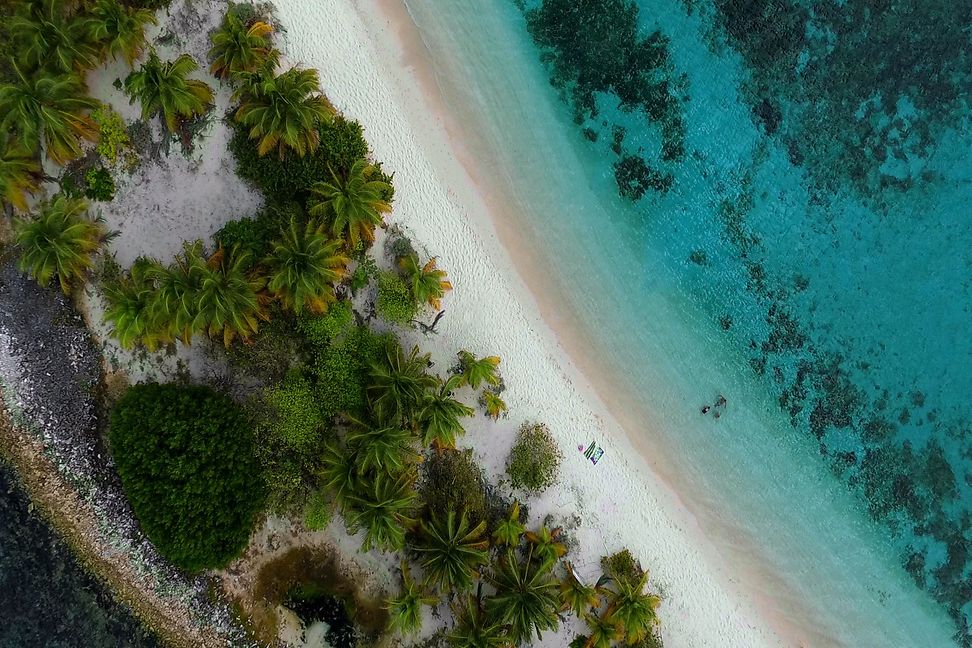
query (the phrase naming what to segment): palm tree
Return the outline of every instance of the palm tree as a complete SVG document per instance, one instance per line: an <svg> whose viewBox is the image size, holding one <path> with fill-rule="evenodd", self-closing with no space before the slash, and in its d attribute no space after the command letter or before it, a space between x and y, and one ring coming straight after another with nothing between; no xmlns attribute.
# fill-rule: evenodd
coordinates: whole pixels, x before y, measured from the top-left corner
<svg viewBox="0 0 972 648"><path fill-rule="evenodd" d="M512 548L509 548L489 580L496 589L496 594L487 601L487 605L503 623L508 624L510 636L516 644L530 641L535 631L538 639L543 631L556 629L558 622L557 612L559 608L557 597L557 584L551 573L552 563L548 561L537 561L533 559L532 546L525 560L518 561Z"/></svg>
<svg viewBox="0 0 972 648"><path fill-rule="evenodd" d="M38 74L29 79L14 65L14 82L0 85L0 112L3 116L0 126L4 132L14 131L22 148L31 152L37 150L40 137L44 138L48 157L59 165L82 155L80 139L96 140L99 132L97 124L84 112L98 107L99 103L84 94L84 87L79 78L72 74L49 75Z"/></svg>
<svg viewBox="0 0 972 648"><path fill-rule="evenodd" d="M324 487L330 490L342 511L347 517L352 501L352 497L359 489L359 474L356 453L347 447L336 442L332 442L325 445L322 455L322 466L319 475Z"/></svg>
<svg viewBox="0 0 972 648"><path fill-rule="evenodd" d="M360 475L372 470L389 474L399 474L409 466L420 461L422 457L414 450L414 438L411 432L396 425L371 425L351 418L353 426L348 432L346 439L349 447L356 451L357 470Z"/></svg>
<svg viewBox="0 0 972 648"><path fill-rule="evenodd" d="M465 512L457 519L455 510L449 510L444 517L433 514L431 522L421 521L421 530L415 550L423 556L422 567L431 582L445 589L461 591L469 588L479 566L487 564L488 558L488 540L483 537L486 527L485 520L471 528Z"/></svg>
<svg viewBox="0 0 972 648"><path fill-rule="evenodd" d="M236 119L249 128L249 138L258 140L258 155L265 155L276 147L281 160L289 148L301 156L316 150L319 143L318 123L330 119L334 111L325 97L321 95L317 70L302 70L295 67L274 77L268 76L250 86L247 94L236 113Z"/></svg>
<svg viewBox="0 0 972 648"><path fill-rule="evenodd" d="M176 132L181 121L204 114L213 100L213 90L203 81L188 78L188 75L197 70L198 66L191 56L183 54L174 60L162 61L153 49L148 59L137 71L133 71L125 81L125 91L133 103L137 99L141 105L142 118L147 119L157 114L161 115L164 123L170 132Z"/></svg>
<svg viewBox="0 0 972 648"><path fill-rule="evenodd" d="M146 25L157 23L154 13L148 9L122 5L118 0L96 0L90 9L85 25L89 36L94 42L99 43L105 55L115 58L123 56L128 64L132 65L136 59L142 55L146 41L145 34Z"/></svg>
<svg viewBox="0 0 972 648"><path fill-rule="evenodd" d="M479 596L470 596L466 598L464 609L454 611L457 622L455 629L448 637L450 643L453 648L507 648L513 645L504 630L503 625L497 622L483 609Z"/></svg>
<svg viewBox="0 0 972 648"><path fill-rule="evenodd" d="M485 383L492 386L498 385L501 381L497 370L501 360L498 356L488 356L477 359L470 351L462 350L458 354L463 382L474 389L478 389L481 384Z"/></svg>
<svg viewBox="0 0 972 648"><path fill-rule="evenodd" d="M580 618L589 610L596 610L600 607L602 590L599 585L591 586L584 583L578 578L571 563L565 562L566 575L560 582L559 586L561 605L561 611L569 610Z"/></svg>
<svg viewBox="0 0 972 648"><path fill-rule="evenodd" d="M49 68L65 73L95 68L98 63L95 49L89 41L85 21L67 15L64 9L65 3L58 0L44 0L25 4L20 12L10 21L9 32L19 54L21 63L31 69Z"/></svg>
<svg viewBox="0 0 972 648"><path fill-rule="evenodd" d="M481 402L486 408L487 415L496 420L501 414L507 410L507 406L504 400L495 391L486 389L482 393L481 398Z"/></svg>
<svg viewBox="0 0 972 648"><path fill-rule="evenodd" d="M627 643L634 644L644 639L658 623L656 611L661 602L660 597L644 592L649 574L645 571L637 581L626 579L616 579L614 583L616 591L611 593L609 605L604 616L606 620L616 623L623 634Z"/></svg>
<svg viewBox="0 0 972 648"><path fill-rule="evenodd" d="M518 501L516 499L511 506L507 517L498 523L493 533L494 542L499 545L505 545L509 547L514 547L518 545L525 530L524 525L519 521L520 515L520 506Z"/></svg>
<svg viewBox="0 0 972 648"><path fill-rule="evenodd" d="M157 293L155 284L151 277L152 262L145 259L138 259L133 265L129 274L116 282L105 286L104 291L107 302L107 306L104 317L112 326L111 334L116 338L122 348L131 349L136 343L143 343L151 351L155 350L159 342L167 337L164 331L157 330L157 321L153 314L153 304Z"/></svg>
<svg viewBox="0 0 972 648"><path fill-rule="evenodd" d="M157 261L151 260L147 265L146 274L156 283L156 293L150 303L152 328L159 332L161 341L168 342L177 337L187 344L196 333L202 331L198 317L198 296L202 282L208 271L201 241L185 243L182 253L176 256L172 264L165 266Z"/></svg>
<svg viewBox="0 0 972 648"><path fill-rule="evenodd" d="M256 71L271 55L272 47L271 39L272 27L264 21L254 19L247 23L242 20L238 11L232 6L227 12L220 27L211 37L212 46L208 55L212 59L211 72L224 81L237 74Z"/></svg>
<svg viewBox="0 0 972 648"><path fill-rule="evenodd" d="M366 533L362 547L362 551L369 551L375 547L388 551L400 551L405 545L405 527L414 524L414 520L409 514L414 507L417 499L414 483L416 478L414 471L406 471L395 477L380 471L372 482L363 485L360 491L351 495L350 500L353 509L351 519L353 525L365 529Z"/></svg>
<svg viewBox="0 0 972 648"><path fill-rule="evenodd" d="M605 617L600 616L595 612L584 617L590 631L583 648L612 648L615 642L623 637L623 632L615 622Z"/></svg>
<svg viewBox="0 0 972 648"><path fill-rule="evenodd" d="M446 279L447 273L443 270L436 268L436 258L430 259L424 266L420 266L417 255L413 253L399 259L399 265L410 285L413 297L417 303L426 303L436 310L440 310L441 300L446 291L453 289L451 283Z"/></svg>
<svg viewBox="0 0 972 648"><path fill-rule="evenodd" d="M47 287L55 275L63 291L67 295L70 291L72 282L83 277L84 273L93 266L93 258L104 239L105 231L100 222L90 220L87 216L87 203L83 200L58 196L51 201L40 203L36 216L25 219L17 219L14 224L15 242L21 247L21 257L17 266L32 277L43 287Z"/></svg>
<svg viewBox="0 0 972 648"><path fill-rule="evenodd" d="M322 227L310 220L302 229L298 225L296 219L291 219L289 227L281 233L281 238L271 242L272 252L265 262L269 271L268 290L286 306L299 315L305 308L316 314L327 310L327 304L335 300L333 284L345 275L348 258L339 252L342 242L329 240Z"/></svg>
<svg viewBox="0 0 972 648"><path fill-rule="evenodd" d="M541 561L548 561L555 562L567 553L567 546L557 540L561 533L561 529L557 528L551 531L543 524L538 532L526 532L524 537L533 546L535 558Z"/></svg>
<svg viewBox="0 0 972 648"><path fill-rule="evenodd" d="M22 211L27 211L27 194L32 194L39 188L42 171L40 165L30 153L21 147L7 143L0 154L0 202L4 206L9 205Z"/></svg>
<svg viewBox="0 0 972 648"><path fill-rule="evenodd" d="M221 333L224 344L228 349L236 335L246 341L258 331L258 320L267 320L259 294L263 284L260 278L247 274L245 270L248 266L248 253L235 250L228 255L221 246L207 261L196 297L196 324L194 328L207 331L211 337Z"/></svg>
<svg viewBox="0 0 972 648"><path fill-rule="evenodd" d="M344 178L340 178L332 169L332 182L318 182L312 186L311 191L317 198L310 208L311 215L331 218L332 235L348 240L353 248L363 239L369 242L374 241L374 229L383 223L382 214L391 212L391 205L383 198L391 189L390 185L384 181L370 179L378 169L364 160L356 160Z"/></svg>
<svg viewBox="0 0 972 648"><path fill-rule="evenodd" d="M408 418L422 399L426 390L436 386L436 379L425 372L429 362L429 354L420 355L417 345L406 356L398 344L391 344L386 347L385 358L371 365L370 380L366 392L374 410L380 419L390 421Z"/></svg>
<svg viewBox="0 0 972 648"><path fill-rule="evenodd" d="M417 411L416 420L422 430L422 442L426 445L435 444L441 447L451 448L455 447L456 437L464 433L464 428L458 419L474 415L474 410L461 402L451 397L452 391L458 386L461 379L459 376L453 376L443 383L436 379L440 384L439 390L426 393Z"/></svg>
<svg viewBox="0 0 972 648"><path fill-rule="evenodd" d="M403 560L401 564L402 580L402 590L398 596L387 601L386 608L390 614L389 624L392 630L396 630L403 635L416 633L421 629L422 621L421 609L423 605L432 606L437 603L438 598L427 593L421 584L415 582L410 575L408 563Z"/></svg>

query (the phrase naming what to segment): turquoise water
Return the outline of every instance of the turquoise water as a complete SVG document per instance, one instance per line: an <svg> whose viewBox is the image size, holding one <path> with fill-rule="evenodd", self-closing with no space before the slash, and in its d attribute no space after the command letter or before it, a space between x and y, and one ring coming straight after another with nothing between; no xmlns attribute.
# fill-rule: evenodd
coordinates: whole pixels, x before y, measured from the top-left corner
<svg viewBox="0 0 972 648"><path fill-rule="evenodd" d="M540 260L558 267L558 289L591 348L654 423L637 432L665 456L664 471L717 539L730 559L761 564L778 577L777 607L797 623L811 617L813 643L859 646L971 645L972 593L972 438L964 406L972 391L972 294L972 139L968 103L972 80L972 3L794 2L561 0L497 3L456 0L406 0L429 48L444 96L473 137L472 147L494 186L512 197L519 226ZM721 393L729 399L718 420L699 411ZM735 547L740 536L760 550L752 555Z"/></svg>

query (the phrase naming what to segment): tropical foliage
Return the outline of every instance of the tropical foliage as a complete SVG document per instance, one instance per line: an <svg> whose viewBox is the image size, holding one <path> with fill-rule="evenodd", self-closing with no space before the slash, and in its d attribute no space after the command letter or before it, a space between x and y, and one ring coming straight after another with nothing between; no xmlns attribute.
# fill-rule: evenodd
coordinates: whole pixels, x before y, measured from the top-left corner
<svg viewBox="0 0 972 648"><path fill-rule="evenodd" d="M430 522L421 521L421 531L415 549L420 554L422 567L430 582L444 589L460 591L469 589L479 566L486 565L488 558L488 542L484 537L486 526L485 520L476 525L471 525L465 513L458 515L450 509L445 515L433 514Z"/></svg>
<svg viewBox="0 0 972 648"><path fill-rule="evenodd" d="M333 284L343 277L349 259L338 251L342 245L341 241L331 240L325 233L323 227L310 220L302 228L293 218L278 240L272 241L272 252L265 262L269 271L268 290L288 308L299 314L306 310L318 313L325 311L329 303L335 300Z"/></svg>
<svg viewBox="0 0 972 648"><path fill-rule="evenodd" d="M510 645L510 640L506 634L504 625L493 618L483 606L479 596L469 595L465 600L465 605L455 613L457 621L455 629L448 636L450 644L454 648L504 648Z"/></svg>
<svg viewBox="0 0 972 648"><path fill-rule="evenodd" d="M383 197L390 192L390 186L384 180L376 179L377 168L358 158L352 165L343 178L332 170L331 181L320 181L311 188L313 196L310 209L312 215L330 219L332 234L347 239L352 247L357 246L361 240L368 242L374 241L374 229L383 223L382 214L387 213L391 210L391 204Z"/></svg>
<svg viewBox="0 0 972 648"><path fill-rule="evenodd" d="M372 364L369 384L367 391L370 403L379 417L385 420L395 420L410 419L417 405L423 400L426 390L436 385L436 379L426 373L430 356L422 353L416 345L407 355L397 343L388 347L383 359Z"/></svg>
<svg viewBox="0 0 972 648"><path fill-rule="evenodd" d="M33 0L21 4L20 10L10 23L9 31L18 51L20 64L30 69L49 68L65 74L93 68L97 65L96 47L89 37L86 23L68 14L67 3L60 0Z"/></svg>
<svg viewBox="0 0 972 648"><path fill-rule="evenodd" d="M571 563L567 562L565 566L566 573L560 582L559 589L562 611L570 611L580 618L584 616L589 609L598 609L601 604L601 587L584 584L576 574Z"/></svg>
<svg viewBox="0 0 972 648"><path fill-rule="evenodd" d="M508 549L488 580L496 588L496 594L487 601L487 607L502 622L508 625L509 633L515 643L529 642L535 634L540 637L543 631L557 629L559 604L557 594L557 583L552 574L553 562L534 560L532 546L526 556L519 560L512 549Z"/></svg>
<svg viewBox="0 0 972 648"><path fill-rule="evenodd" d="M96 140L99 130L87 112L99 106L98 102L87 96L82 82L72 73L49 75L43 74L28 78L16 67L14 82L0 85L0 127L6 132L13 132L22 149L32 152L37 150L40 139L44 140L47 156L56 163L62 164L81 155L81 140Z"/></svg>
<svg viewBox="0 0 972 648"><path fill-rule="evenodd" d="M90 219L87 215L87 202L58 195L54 200L41 203L36 214L29 218L18 219L14 225L14 238L21 251L18 267L32 277L42 286L48 286L52 278L56 277L63 292L68 295L73 283L83 278L84 274L93 267L93 260L106 234L101 223Z"/></svg>
<svg viewBox="0 0 972 648"><path fill-rule="evenodd" d="M614 590L609 595L609 605L603 618L616 624L625 637L628 643L634 644L642 640L651 632L658 622L656 611L661 602L660 597L645 592L648 576L646 571L637 580L619 579L614 582Z"/></svg>
<svg viewBox="0 0 972 648"><path fill-rule="evenodd" d="M141 105L142 118L147 119L159 114L167 128L172 133L177 132L183 121L203 115L209 108L213 100L213 92L209 85L202 81L187 77L199 68L194 59L185 53L172 60L162 61L153 49L148 59L138 70L132 72L125 81L125 91L133 102L137 99Z"/></svg>
<svg viewBox="0 0 972 648"><path fill-rule="evenodd" d="M396 476L379 473L371 483L365 483L349 497L354 508L351 514L351 525L365 529L365 538L361 548L365 551L377 548L389 551L399 551L404 547L406 527L414 523L411 513L415 505L417 497L414 487L415 475L411 470Z"/></svg>
<svg viewBox="0 0 972 648"><path fill-rule="evenodd" d="M474 389L478 389L482 383L493 386L499 385L500 381L498 367L501 361L498 356L487 356L477 359L475 355L463 349L457 354L459 359L461 376L463 383L468 385Z"/></svg>
<svg viewBox="0 0 972 648"><path fill-rule="evenodd" d="M554 483L563 455L548 427L542 423L534 424L527 423L522 426L507 461L507 472L514 488L521 488L540 493Z"/></svg>
<svg viewBox="0 0 972 648"><path fill-rule="evenodd" d="M99 45L104 55L115 57L123 57L130 66L143 54L145 43L145 30L148 25L156 23L155 14L148 9L126 6L115 0L95 0L88 12L88 16L84 23L90 39Z"/></svg>
<svg viewBox="0 0 972 648"><path fill-rule="evenodd" d="M40 186L41 166L29 152L15 145L7 144L0 153L0 203L5 206L9 205L22 211L27 211L27 195L36 192Z"/></svg>
<svg viewBox="0 0 972 648"><path fill-rule="evenodd" d="M236 112L236 119L249 129L249 138L257 141L257 152L262 156L276 148L281 161L289 149L301 157L315 150L320 142L317 124L330 118L334 110L320 92L318 75L316 71L293 68L276 76L264 76L257 82L249 86L249 90Z"/></svg>
<svg viewBox="0 0 972 648"><path fill-rule="evenodd" d="M389 600L387 606L389 613L390 629L398 631L401 635L416 634L421 628L422 622L421 607L434 605L438 599L426 593L422 585L413 580L410 574L408 563L403 561L401 565L402 579L402 588L398 596Z"/></svg>
<svg viewBox="0 0 972 648"><path fill-rule="evenodd" d="M525 531L525 527L520 521L520 502L515 500L511 506L506 517L497 524L493 533L493 538L496 544L511 547L519 545L521 538Z"/></svg>
<svg viewBox="0 0 972 648"><path fill-rule="evenodd" d="M503 413L507 411L507 406L505 402L496 391L487 389L482 392L481 397L481 403L485 408L487 416L495 420L499 418Z"/></svg>
<svg viewBox="0 0 972 648"><path fill-rule="evenodd" d="M453 448L459 435L465 434L459 418L471 416L475 413L473 409L452 397L453 390L459 386L459 377L453 376L443 382L436 379L440 386L435 390L426 392L416 414L416 420L422 432L422 440L425 445L433 444L440 447Z"/></svg>
<svg viewBox="0 0 972 648"><path fill-rule="evenodd" d="M447 290L451 290L452 284L446 279L447 273L436 267L436 259L430 259L425 265L420 265L417 256L413 253L399 259L399 265L409 283L413 298L418 303L426 303L436 310L441 308L441 300Z"/></svg>
<svg viewBox="0 0 972 648"><path fill-rule="evenodd" d="M212 61L210 71L219 78L225 80L242 73L256 72L266 61L271 60L276 63L271 37L273 29L268 23L254 17L247 20L238 6L232 6L227 12L221 25L211 36L212 47L209 51L209 56Z"/></svg>
<svg viewBox="0 0 972 648"><path fill-rule="evenodd" d="M567 553L567 546L558 540L561 534L562 530L559 528L551 530L544 524L538 531L534 532L529 531L524 534L525 538L530 545L537 560L544 561L555 562Z"/></svg>

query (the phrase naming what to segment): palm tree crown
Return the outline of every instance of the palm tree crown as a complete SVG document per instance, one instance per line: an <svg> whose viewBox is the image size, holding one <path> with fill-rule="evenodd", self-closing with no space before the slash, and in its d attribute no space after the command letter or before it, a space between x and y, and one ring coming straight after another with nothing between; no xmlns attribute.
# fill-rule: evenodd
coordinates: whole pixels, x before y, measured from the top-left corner
<svg viewBox="0 0 972 648"><path fill-rule="evenodd" d="M41 167L31 154L19 146L7 144L0 155L0 203L11 205L15 208L23 211L27 211L27 194L32 194L40 187Z"/></svg>
<svg viewBox="0 0 972 648"><path fill-rule="evenodd" d="M374 547L389 551L400 551L405 545L405 528L415 523L410 513L414 507L417 499L414 483L416 478L414 471L406 471L396 476L380 472L374 479L349 497L352 509L351 524L365 529L365 537L362 547L362 551L369 551Z"/></svg>
<svg viewBox="0 0 972 648"><path fill-rule="evenodd" d="M140 259L135 262L128 276L105 286L104 290L107 303L105 318L112 326L112 334L119 342L122 347L128 349L139 343L143 343L151 352L165 336L164 332L157 329L157 324L152 312L153 300L157 294L155 285L150 275L152 262L145 259Z"/></svg>
<svg viewBox="0 0 972 648"><path fill-rule="evenodd" d="M436 379L425 372L429 362L429 354L421 354L416 345L407 356L398 344L392 344L387 347L385 357L372 365L370 375L370 383L366 390L373 408L380 419L389 421L410 418L417 405L422 400L426 389L436 386Z"/></svg>
<svg viewBox="0 0 972 648"><path fill-rule="evenodd" d="M85 25L91 39L100 45L105 54L115 57L123 56L130 66L143 52L145 44L145 29L148 24L156 24L155 14L149 9L123 6L118 0L96 0L90 11Z"/></svg>
<svg viewBox="0 0 972 648"><path fill-rule="evenodd" d="M450 644L454 648L508 648L511 644L510 640L506 635L502 624L494 619L482 606L479 597L470 595L465 602L464 608L455 612L457 624L453 632L448 636Z"/></svg>
<svg viewBox="0 0 972 648"><path fill-rule="evenodd" d="M423 444L428 445L434 443L442 447L451 448L455 446L456 439L459 435L464 434L464 428L458 419L474 415L474 410L451 396L452 391L458 386L461 379L459 376L453 376L439 386L438 390L426 392L417 412L416 418L422 430Z"/></svg>
<svg viewBox="0 0 972 648"><path fill-rule="evenodd" d="M143 119L147 119L157 114L161 115L166 126L171 133L178 130L180 121L205 113L213 98L212 89L203 81L187 78L190 74L198 69L198 65L189 55L183 54L171 61L162 61L153 49L148 59L137 71L133 71L125 81L125 91L133 101L138 100L141 104Z"/></svg>
<svg viewBox="0 0 972 648"><path fill-rule="evenodd" d="M272 45L270 37L273 28L262 20L253 20L248 23L243 20L238 11L231 7L225 16L220 28L211 35L212 46L208 53L212 61L211 70L214 75L223 80L244 72L254 72L270 55Z"/></svg>
<svg viewBox="0 0 972 648"><path fill-rule="evenodd" d="M579 617L583 617L590 609L596 610L600 607L602 590L598 585L592 586L583 583L577 576L571 563L565 563L566 573L559 586L562 611L569 610Z"/></svg>
<svg viewBox="0 0 972 648"><path fill-rule="evenodd" d="M438 310L441 305L441 299L447 291L452 289L451 283L446 279L447 273L436 267L436 259L431 259L423 266L419 265L418 257L413 253L399 259L399 264L404 272L411 289L414 298L417 303L427 303L434 309Z"/></svg>
<svg viewBox="0 0 972 648"><path fill-rule="evenodd" d="M500 381L498 367L501 361L498 356L488 356L477 359L470 351L463 350L458 353L463 381L474 389L478 389L480 385L484 383L494 386L498 385Z"/></svg>
<svg viewBox="0 0 972 648"><path fill-rule="evenodd" d="M89 39L84 21L67 15L64 8L66 3L55 0L43 0L36 2L26 3L21 10L11 21L9 28L12 39L17 45L21 63L31 69L52 68L64 73L93 68L98 64L95 49Z"/></svg>
<svg viewBox="0 0 972 648"><path fill-rule="evenodd" d="M64 293L69 294L72 282L82 277L93 265L93 258L103 240L105 232L101 224L87 218L87 203L83 200L58 196L53 201L41 203L36 217L16 220L14 229L15 239L22 251L18 267L29 274L43 287L48 286L52 278L56 276Z"/></svg>
<svg viewBox="0 0 972 648"><path fill-rule="evenodd" d="M644 592L648 577L648 572L643 572L638 580L623 578L614 580L616 591L611 593L609 605L604 616L605 620L615 622L623 632L628 643L634 644L642 640L651 632L658 622L656 610L661 602L660 597Z"/></svg>
<svg viewBox="0 0 972 648"><path fill-rule="evenodd" d="M558 540L562 530L558 528L551 530L543 524L538 532L526 532L524 537L533 547L533 553L536 560L555 562L567 553L567 546Z"/></svg>
<svg viewBox="0 0 972 648"><path fill-rule="evenodd" d="M300 315L304 309L319 313L325 311L329 302L334 301L333 284L344 276L348 258L339 252L342 242L330 240L322 227L311 220L301 229L295 219L291 219L289 227L281 233L281 237L272 242L272 252L265 262L270 271L268 290L282 301L284 305Z"/></svg>
<svg viewBox="0 0 972 648"><path fill-rule="evenodd" d="M390 627L404 635L417 633L421 629L422 621L421 610L423 605L435 605L438 599L424 591L423 587L412 579L409 570L408 563L403 561L401 565L402 579L402 589L398 596L389 600L386 606L390 614Z"/></svg>
<svg viewBox="0 0 972 648"><path fill-rule="evenodd" d="M45 142L47 154L52 161L63 164L82 155L80 139L96 140L98 135L98 127L85 112L98 107L98 102L84 95L84 86L75 75L67 73L53 76L37 75L29 79L15 66L15 82L0 85L0 128L6 131L14 131L22 148L28 151L36 151L42 134Z"/></svg>
<svg viewBox="0 0 972 648"><path fill-rule="evenodd" d="M493 533L493 539L497 544L513 547L518 545L525 530L524 526L520 521L520 506L519 502L515 500L511 506L506 518L498 523Z"/></svg>
<svg viewBox="0 0 972 648"><path fill-rule="evenodd" d="M510 635L516 644L531 641L534 631L539 638L542 631L556 629L558 622L557 611L559 607L557 596L557 584L551 574L552 562L533 560L532 548L524 560L518 561L512 549L508 550L489 580L498 592L486 603L502 622L508 624Z"/></svg>
<svg viewBox="0 0 972 648"><path fill-rule="evenodd" d="M258 330L258 320L266 318L258 293L263 284L259 278L247 275L248 254L244 252L227 253L221 248L199 269L203 271L196 299L196 310L197 328L206 330L211 337L221 333L224 344L229 347L236 335L247 341Z"/></svg>
<svg viewBox="0 0 972 648"><path fill-rule="evenodd" d="M472 528L465 513L457 518L455 511L449 510L445 516L433 515L431 523L422 520L419 540L415 548L423 557L421 564L429 580L442 588L452 590L465 590L472 586L472 579L478 567L488 562L488 541L483 537L486 527L484 520Z"/></svg>
<svg viewBox="0 0 972 648"><path fill-rule="evenodd" d="M415 441L412 433L396 425L372 425L352 419L353 426L347 435L348 446L355 451L358 473L362 474L371 470L391 474L399 474L409 466L421 460L421 456L415 450L414 445Z"/></svg>
<svg viewBox="0 0 972 648"><path fill-rule="evenodd" d="M258 141L257 149L261 157L276 147L282 160L289 148L302 157L307 153L315 151L319 143L318 122L330 119L334 110L320 91L317 71L293 68L276 76L267 76L249 86L247 95L236 112L236 119L249 128L249 137Z"/></svg>
<svg viewBox="0 0 972 648"><path fill-rule="evenodd" d="M332 171L332 182L318 182L310 189L315 196L309 212L315 216L331 218L332 235L350 241L351 246L357 246L362 239L370 242L374 240L374 229L382 224L382 214L391 212L391 205L381 197L390 190L390 185L384 181L371 179L377 169L363 160L357 160L350 169L345 178L341 178Z"/></svg>

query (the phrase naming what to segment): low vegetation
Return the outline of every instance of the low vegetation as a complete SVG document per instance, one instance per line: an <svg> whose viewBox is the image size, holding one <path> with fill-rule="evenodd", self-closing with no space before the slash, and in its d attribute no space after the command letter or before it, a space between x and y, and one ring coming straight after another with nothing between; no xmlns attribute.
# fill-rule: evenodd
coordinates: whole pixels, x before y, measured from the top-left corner
<svg viewBox="0 0 972 648"><path fill-rule="evenodd" d="M549 429L543 423L531 424L527 423L522 426L507 461L507 470L512 486L534 492L542 492L555 482L562 457L562 453Z"/></svg>

